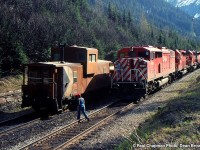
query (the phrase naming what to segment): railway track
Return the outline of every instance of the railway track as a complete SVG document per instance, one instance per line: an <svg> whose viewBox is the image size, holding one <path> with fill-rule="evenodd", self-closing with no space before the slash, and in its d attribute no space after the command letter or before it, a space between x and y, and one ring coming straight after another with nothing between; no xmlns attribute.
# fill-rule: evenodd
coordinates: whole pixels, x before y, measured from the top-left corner
<svg viewBox="0 0 200 150"><path fill-rule="evenodd" d="M20 124L18 125L14 125L14 126L15 127L11 127L0 132L0 137L11 134L15 132L17 131L15 130L19 130L25 128L30 125L39 121L41 119L38 116L32 113L30 114L24 115L19 117L13 118L0 123L1 128L3 126L10 126L14 124Z"/></svg>
<svg viewBox="0 0 200 150"><path fill-rule="evenodd" d="M110 105L104 107L97 111L89 115L91 121L87 122L85 119L81 119L81 124L76 121L57 130L43 137L36 141L21 148L22 149L62 149L67 147L75 142L85 136L89 133L107 122L111 119L117 116L119 113L132 106L136 106L139 104L134 104L131 102L118 101L118 102L113 103Z"/></svg>
<svg viewBox="0 0 200 150"><path fill-rule="evenodd" d="M90 118L93 120L87 123L83 118L81 124L78 124L78 122L74 122L70 124L65 126L65 127L50 134L44 137L43 137L37 141L26 146L21 148L22 149L62 149L71 145L74 146L73 144L78 142L76 141L83 138L90 138L86 136L99 127L105 124L111 119L116 118L114 117L124 110L120 110L125 106L129 104L125 103L124 105L121 103L117 103L107 106L92 114L91 114ZM136 106L142 103L142 102L138 104L135 104L137 105L131 103L130 106ZM147 97L149 98L152 96L150 95ZM11 133L9 130L7 131ZM23 130L25 127L24 125ZM13 131L15 131L14 128Z"/></svg>

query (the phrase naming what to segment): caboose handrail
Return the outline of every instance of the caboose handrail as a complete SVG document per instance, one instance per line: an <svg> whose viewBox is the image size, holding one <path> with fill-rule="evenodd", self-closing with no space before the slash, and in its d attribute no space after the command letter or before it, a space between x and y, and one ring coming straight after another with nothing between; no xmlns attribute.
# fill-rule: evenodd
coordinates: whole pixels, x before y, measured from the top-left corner
<svg viewBox="0 0 200 150"><path fill-rule="evenodd" d="M28 77L29 82L42 83L44 82L44 80L48 81L48 83L53 83L53 78L40 78L32 77Z"/></svg>

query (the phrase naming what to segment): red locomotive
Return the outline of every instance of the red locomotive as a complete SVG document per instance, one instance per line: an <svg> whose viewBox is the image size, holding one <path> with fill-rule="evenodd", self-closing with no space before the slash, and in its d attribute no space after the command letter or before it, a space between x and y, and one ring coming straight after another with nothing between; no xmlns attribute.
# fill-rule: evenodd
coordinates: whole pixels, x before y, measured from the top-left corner
<svg viewBox="0 0 200 150"><path fill-rule="evenodd" d="M187 65L189 66L189 70L192 71L197 68L197 61L195 51L192 51L191 50L187 51L188 53L188 58Z"/></svg>
<svg viewBox="0 0 200 150"><path fill-rule="evenodd" d="M110 79L109 75L110 71L110 66L112 62L104 60L98 60L98 50L94 48L90 48L74 46L64 46L60 47L52 48L51 52L51 62L44 62L32 63L25 66L27 73L27 79L24 71L24 81L22 87L23 96L22 99L22 107L32 106L36 111L43 107L50 109L52 111L62 111L68 105L73 104L74 100L73 98L78 94L84 94L86 95L90 93L110 86Z"/></svg>
<svg viewBox="0 0 200 150"><path fill-rule="evenodd" d="M117 52L118 60L114 63L115 67L114 73L112 77L111 85L119 87L120 89L129 94L134 93L134 97L138 100L138 97L144 96L153 91L163 86L168 83L170 83L179 77L185 74L189 71L196 68L197 64L194 53L190 51L178 50L174 51L166 48L165 47L159 48L151 46L139 46L137 47L127 47L122 49Z"/></svg>
<svg viewBox="0 0 200 150"><path fill-rule="evenodd" d="M196 58L197 62L197 67L200 67L200 52L196 52L196 54L197 60Z"/></svg>
<svg viewBox="0 0 200 150"><path fill-rule="evenodd" d="M179 77L181 77L187 73L189 68L188 61L187 61L189 58L186 51L184 50L176 50L175 53L175 61L176 75Z"/></svg>

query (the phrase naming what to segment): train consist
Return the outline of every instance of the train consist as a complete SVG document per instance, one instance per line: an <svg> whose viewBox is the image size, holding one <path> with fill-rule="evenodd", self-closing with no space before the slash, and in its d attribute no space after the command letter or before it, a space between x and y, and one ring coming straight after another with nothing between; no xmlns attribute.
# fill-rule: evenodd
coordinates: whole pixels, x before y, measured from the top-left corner
<svg viewBox="0 0 200 150"><path fill-rule="evenodd" d="M164 47L160 48L150 46L126 47L118 51L117 55L117 59L114 64L110 61L102 60L98 60L98 50L93 48L60 45L51 49L51 62L44 62L32 63L24 65L24 78L22 88L22 107L32 106L37 111L43 108L47 108L52 112L57 112L62 111L68 107L66 106L71 106L75 105L75 98L77 94L82 94L86 97L92 93L98 93L100 90L110 88L110 83L112 88L120 89L120 93L130 95L133 99L137 100L160 88L162 88L165 84L170 83L181 77L185 74L192 71L198 67L200 67L200 52L181 50L171 50Z"/></svg>
<svg viewBox="0 0 200 150"><path fill-rule="evenodd" d="M47 108L51 111L57 112L62 111L69 105L73 105L75 101L74 97L78 94L86 95L105 88L110 87L110 79L111 79L109 75L112 62L98 59L98 50L94 48L90 48L74 46L69 46L61 45L51 49L51 62L44 62L32 63L24 65L24 72L22 90L23 95L22 98L22 107L26 107L31 106L38 112L41 108Z"/></svg>
<svg viewBox="0 0 200 150"><path fill-rule="evenodd" d="M118 59L114 63L114 72L111 80L111 84L112 88L115 87L119 88L123 92L129 94L129 95L134 94L133 98L136 100L140 98L140 97L144 97L150 93L164 86L165 84L170 83L179 78L185 74L192 71L198 67L200 67L200 53L195 51L175 50L175 51L165 48L166 47L159 48L151 46L139 46L137 47L129 47L123 48L119 50L117 55Z"/></svg>

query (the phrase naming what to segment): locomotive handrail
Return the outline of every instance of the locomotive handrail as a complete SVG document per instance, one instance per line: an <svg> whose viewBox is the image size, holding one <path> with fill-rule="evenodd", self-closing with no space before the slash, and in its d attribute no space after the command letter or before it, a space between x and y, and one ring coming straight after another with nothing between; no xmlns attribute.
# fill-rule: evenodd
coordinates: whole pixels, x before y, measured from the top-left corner
<svg viewBox="0 0 200 150"><path fill-rule="evenodd" d="M122 76L123 69L114 69L114 72L112 77L111 78L111 89L113 86L113 81L116 76L117 76L117 81L119 81L118 76L119 71L120 73L120 77L122 77L122 82L123 80L123 74Z"/></svg>

